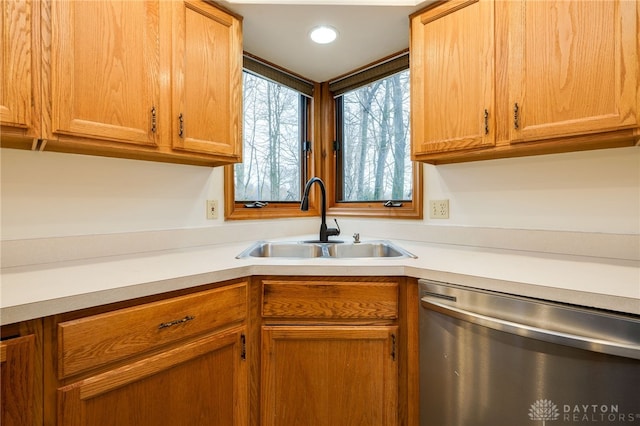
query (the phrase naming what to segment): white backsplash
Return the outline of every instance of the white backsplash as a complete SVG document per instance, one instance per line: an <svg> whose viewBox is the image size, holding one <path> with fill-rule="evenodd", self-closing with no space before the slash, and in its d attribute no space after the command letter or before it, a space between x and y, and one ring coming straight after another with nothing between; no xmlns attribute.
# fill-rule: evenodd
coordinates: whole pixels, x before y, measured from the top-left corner
<svg viewBox="0 0 640 426"><path fill-rule="evenodd" d="M207 220L205 216L206 199L218 199L221 214L223 210L223 169L45 152L0 149L2 266L82 258L220 243L292 236L317 232L319 219L284 219L268 221L239 221ZM339 219L344 238L349 239L353 232L359 232L363 238L378 237L442 243L616 258L640 258L640 148L636 147L436 166L425 165L425 204L431 199L449 199L450 219L429 219L427 209L423 221L407 221Z"/></svg>

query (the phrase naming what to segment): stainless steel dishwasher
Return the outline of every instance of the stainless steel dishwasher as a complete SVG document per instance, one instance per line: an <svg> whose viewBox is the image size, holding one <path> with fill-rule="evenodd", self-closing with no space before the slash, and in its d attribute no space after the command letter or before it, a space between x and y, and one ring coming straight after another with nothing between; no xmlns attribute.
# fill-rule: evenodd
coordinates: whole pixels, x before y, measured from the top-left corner
<svg viewBox="0 0 640 426"><path fill-rule="evenodd" d="M631 425L640 425L640 317L620 314L479 290L446 283L420 280L420 426Z"/></svg>

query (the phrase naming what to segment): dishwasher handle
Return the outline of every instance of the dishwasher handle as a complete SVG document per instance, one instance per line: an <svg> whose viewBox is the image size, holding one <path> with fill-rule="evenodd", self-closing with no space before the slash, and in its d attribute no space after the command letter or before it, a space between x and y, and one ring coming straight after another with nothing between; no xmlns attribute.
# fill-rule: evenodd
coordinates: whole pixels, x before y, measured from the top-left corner
<svg viewBox="0 0 640 426"><path fill-rule="evenodd" d="M544 329L488 316L437 302L428 297L423 297L420 302L423 308L430 309L458 319L496 330L552 343L560 344L590 351L636 359L640 359L640 346L636 345L598 339L562 332Z"/></svg>

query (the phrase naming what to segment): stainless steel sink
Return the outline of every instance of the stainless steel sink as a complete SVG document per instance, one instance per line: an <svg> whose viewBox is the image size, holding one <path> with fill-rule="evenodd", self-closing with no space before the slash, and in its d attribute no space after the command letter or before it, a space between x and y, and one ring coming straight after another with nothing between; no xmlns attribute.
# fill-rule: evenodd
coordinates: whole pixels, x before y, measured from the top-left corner
<svg viewBox="0 0 640 426"><path fill-rule="evenodd" d="M328 248L331 257L342 258L355 258L380 257L384 258L395 257L415 257L404 250L388 242L382 241L376 242L368 242L345 244L334 244Z"/></svg>
<svg viewBox="0 0 640 426"><path fill-rule="evenodd" d="M331 242L326 243L320 242L300 242L296 241L280 242L274 242L258 241L237 256L235 258L246 258L250 257L259 258L338 258L342 259L351 258L415 258L416 256L388 241L374 241L355 243Z"/></svg>
<svg viewBox="0 0 640 426"><path fill-rule="evenodd" d="M268 257L291 258L307 258L322 257L322 247L318 244L314 244L299 242L269 242L259 241L237 256L237 258L256 257Z"/></svg>

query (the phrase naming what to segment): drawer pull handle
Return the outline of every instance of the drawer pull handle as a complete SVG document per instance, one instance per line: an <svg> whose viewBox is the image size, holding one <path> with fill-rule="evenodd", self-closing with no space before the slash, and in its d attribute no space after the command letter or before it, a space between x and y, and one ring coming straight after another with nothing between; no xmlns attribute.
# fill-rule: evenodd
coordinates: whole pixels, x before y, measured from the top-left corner
<svg viewBox="0 0 640 426"><path fill-rule="evenodd" d="M162 329L187 322L195 319L195 316L190 316L188 315L181 319L175 320L169 322L161 323L158 327L158 329Z"/></svg>
<svg viewBox="0 0 640 426"><path fill-rule="evenodd" d="M154 105L151 110L151 132L156 134L157 126L156 109Z"/></svg>
<svg viewBox="0 0 640 426"><path fill-rule="evenodd" d="M485 135L488 135L489 133L489 111L486 109L485 108L483 118L484 116L484 127Z"/></svg>
<svg viewBox="0 0 640 426"><path fill-rule="evenodd" d="M178 118L179 120L179 128L178 135L180 138L184 138L184 118L182 113L180 113Z"/></svg>

